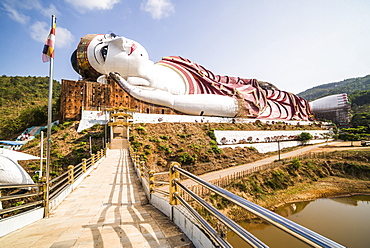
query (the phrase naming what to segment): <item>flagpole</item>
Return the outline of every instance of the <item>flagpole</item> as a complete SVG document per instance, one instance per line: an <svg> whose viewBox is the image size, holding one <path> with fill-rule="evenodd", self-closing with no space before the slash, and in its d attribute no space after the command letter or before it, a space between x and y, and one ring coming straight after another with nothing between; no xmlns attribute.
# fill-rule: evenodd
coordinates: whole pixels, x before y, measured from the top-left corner
<svg viewBox="0 0 370 248"><path fill-rule="evenodd" d="M45 207L45 217L49 217L49 192L50 188L49 186L50 164L50 156L51 138L51 134L52 112L52 104L53 82L53 76L54 62L54 58L50 57L49 77L48 108L48 112L47 133L47 146L46 159L47 157L46 164L46 169L45 173L46 179L46 186ZM56 20L56 19L55 15L52 15L52 19L51 26L52 28Z"/></svg>

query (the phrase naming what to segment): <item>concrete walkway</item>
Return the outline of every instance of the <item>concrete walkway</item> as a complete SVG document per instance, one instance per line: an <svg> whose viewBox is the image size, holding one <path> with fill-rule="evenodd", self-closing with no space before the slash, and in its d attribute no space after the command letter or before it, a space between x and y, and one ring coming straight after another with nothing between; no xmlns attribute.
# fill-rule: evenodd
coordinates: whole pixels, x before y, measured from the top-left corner
<svg viewBox="0 0 370 248"><path fill-rule="evenodd" d="M50 217L43 219L0 238L0 247L9 248L13 247L22 248L30 247L34 248L49 247L53 248L80 247L104 247L108 248L125 247L139 248L144 247L185 247L184 244L189 244L187 237L165 216L152 206L148 204L132 166L128 159L127 150L109 150L107 156L99 165L56 209L52 211Z"/></svg>

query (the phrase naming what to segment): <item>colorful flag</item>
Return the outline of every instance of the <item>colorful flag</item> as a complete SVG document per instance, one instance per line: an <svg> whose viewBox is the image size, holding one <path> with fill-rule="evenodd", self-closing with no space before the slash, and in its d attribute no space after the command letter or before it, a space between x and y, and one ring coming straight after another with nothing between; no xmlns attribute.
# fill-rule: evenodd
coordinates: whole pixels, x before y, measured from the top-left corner
<svg viewBox="0 0 370 248"><path fill-rule="evenodd" d="M54 59L54 50L55 36L56 26L56 22L54 22L51 29L46 41L43 49L42 60L43 62L47 62L50 61L50 57Z"/></svg>

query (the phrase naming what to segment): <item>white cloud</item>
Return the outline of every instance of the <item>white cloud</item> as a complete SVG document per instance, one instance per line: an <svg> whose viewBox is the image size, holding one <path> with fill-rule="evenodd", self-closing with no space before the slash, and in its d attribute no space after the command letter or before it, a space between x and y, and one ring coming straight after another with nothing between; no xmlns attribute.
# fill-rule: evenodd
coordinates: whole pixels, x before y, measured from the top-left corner
<svg viewBox="0 0 370 248"><path fill-rule="evenodd" d="M8 13L7 13L10 18L18 22L19 23L24 24L28 23L28 22L30 18L27 16L20 13L14 8L6 4L3 4L3 5L5 9Z"/></svg>
<svg viewBox="0 0 370 248"><path fill-rule="evenodd" d="M50 28L48 24L44 22L41 22L37 21L30 27L31 37L33 39L37 41L44 42L45 42L48 35L50 31Z"/></svg>
<svg viewBox="0 0 370 248"><path fill-rule="evenodd" d="M37 21L30 27L31 35L31 36L34 40L39 41L44 43L46 40L51 28L47 23ZM74 42L74 37L70 31L65 28L57 26L56 33L55 44L56 48L60 48L67 47L72 44L73 40Z"/></svg>
<svg viewBox="0 0 370 248"><path fill-rule="evenodd" d="M120 2L120 0L64 0L68 3L74 6L79 12L83 12L85 10L96 10L94 9L107 10L112 9L114 5Z"/></svg>
<svg viewBox="0 0 370 248"><path fill-rule="evenodd" d="M153 19L157 19L158 20L167 17L171 14L175 12L175 10L174 6L171 2L170 0L146 0L148 1L142 3L141 6L141 10L145 11L150 13Z"/></svg>
<svg viewBox="0 0 370 248"><path fill-rule="evenodd" d="M57 27L56 34L56 43L55 41L56 47L67 47L71 45L74 41L74 37L71 32L67 29L62 27Z"/></svg>

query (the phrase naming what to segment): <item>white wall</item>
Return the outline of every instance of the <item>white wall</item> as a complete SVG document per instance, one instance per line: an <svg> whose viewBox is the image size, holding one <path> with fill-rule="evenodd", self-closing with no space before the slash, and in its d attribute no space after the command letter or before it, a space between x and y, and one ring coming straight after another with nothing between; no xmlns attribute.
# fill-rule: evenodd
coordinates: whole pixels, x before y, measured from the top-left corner
<svg viewBox="0 0 370 248"><path fill-rule="evenodd" d="M217 117L204 116L182 115L151 114L137 113L133 113L133 123L153 123L174 122L205 123L209 122L210 123L253 123L258 120L264 123L272 123L274 120L258 119L239 118ZM77 131L80 132L85 129L89 128L96 124L105 124L109 119L109 115L104 112L100 111L84 110L82 113L81 120ZM315 122L307 121L287 121L275 120L275 122L279 122L284 123L291 125L308 125Z"/></svg>
<svg viewBox="0 0 370 248"><path fill-rule="evenodd" d="M215 247L212 242L198 224L196 220L192 216L185 208L180 205L171 206L167 198L159 194L155 193L156 194L151 194L151 198L150 203L159 210L171 219L184 233L193 243L195 247L200 248L210 248Z"/></svg>
<svg viewBox="0 0 370 248"><path fill-rule="evenodd" d="M278 151L279 147L277 140L280 140L280 149L302 145L302 142L294 140L296 136L304 132L310 133L314 138L306 143L311 144L321 143L326 141L322 135L327 133L332 135L332 132L328 130L305 130L283 131L242 131L216 130L214 131L216 138L216 140L219 145L218 147L221 148L232 147L230 148L241 147L253 147L257 149L261 153L265 153L269 152Z"/></svg>
<svg viewBox="0 0 370 248"><path fill-rule="evenodd" d="M16 215L13 216L2 220L0 220L0 237L1 237L14 231L19 229L20 228L33 223L34 222L43 218L44 216L44 209L45 208L42 207L35 209ZM1 244L0 247L2 247Z"/></svg>

